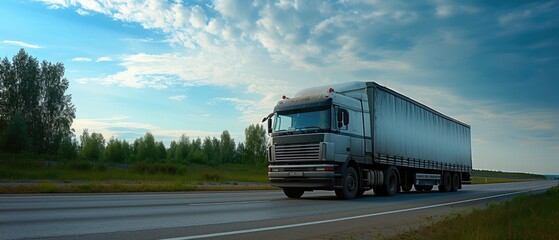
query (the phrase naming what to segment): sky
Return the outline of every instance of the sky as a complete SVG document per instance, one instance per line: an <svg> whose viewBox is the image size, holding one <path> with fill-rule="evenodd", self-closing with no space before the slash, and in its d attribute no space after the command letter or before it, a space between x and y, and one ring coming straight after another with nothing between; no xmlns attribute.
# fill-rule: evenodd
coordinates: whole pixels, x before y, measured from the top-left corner
<svg viewBox="0 0 559 240"><path fill-rule="evenodd" d="M472 133L472 156L474 169L482 169L551 174L559 173L559 1L380 1L374 0L304 1L282 0L278 1L218 0L213 1L57 0L1 0L0 5L0 57L11 58L22 48L39 60L65 63L65 77L71 82L68 91L77 110L73 126L78 137L86 127L91 132L100 132L107 139L112 137L133 140L149 132L167 144L184 133L192 138L219 137L222 131L228 130L238 143L244 141L244 129L251 124L259 124L283 95L292 96L301 88L355 81L375 81L470 125Z"/></svg>

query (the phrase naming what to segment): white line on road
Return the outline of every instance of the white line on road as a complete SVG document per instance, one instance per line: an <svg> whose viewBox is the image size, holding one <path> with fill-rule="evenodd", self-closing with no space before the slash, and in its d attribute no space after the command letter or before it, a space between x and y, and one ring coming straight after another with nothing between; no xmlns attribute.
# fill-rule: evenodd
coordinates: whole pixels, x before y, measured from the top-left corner
<svg viewBox="0 0 559 240"><path fill-rule="evenodd" d="M236 202L224 202L206 203L199 203L187 204L190 206L201 206L218 205L222 205L239 204L247 204L256 203L271 202L269 201L240 201Z"/></svg>
<svg viewBox="0 0 559 240"><path fill-rule="evenodd" d="M185 240L196 239L225 236L258 232L276 230L299 227L313 225L358 219L371 217L392 214L427 209L446 206L471 202L488 199L501 197L523 193L528 192L542 190L550 187L542 187L542 188L520 191L509 193L501 194L490 196L477 198L458 201L425 206L413 208L396 210L384 212L361 215L355 216L331 219L311 222L306 222L302 223L278 226L251 229L217 233L172 238L162 239L163 240Z"/></svg>

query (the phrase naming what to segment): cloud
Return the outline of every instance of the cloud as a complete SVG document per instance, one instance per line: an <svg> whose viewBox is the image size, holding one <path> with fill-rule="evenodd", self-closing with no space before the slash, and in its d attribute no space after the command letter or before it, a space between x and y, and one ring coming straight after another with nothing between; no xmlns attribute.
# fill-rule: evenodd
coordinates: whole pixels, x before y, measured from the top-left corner
<svg viewBox="0 0 559 240"><path fill-rule="evenodd" d="M76 58L72 58L71 61L76 62L89 62L93 60L91 58L81 57L74 57Z"/></svg>
<svg viewBox="0 0 559 240"><path fill-rule="evenodd" d="M113 59L109 57L101 57L97 59L96 62L108 62L113 61Z"/></svg>
<svg viewBox="0 0 559 240"><path fill-rule="evenodd" d="M90 15L90 12L89 12L85 10L80 8L81 9L76 10L76 14L77 13L80 15L85 16Z"/></svg>
<svg viewBox="0 0 559 240"><path fill-rule="evenodd" d="M168 99L176 101L183 101L186 97L186 95L179 95L175 96L172 96L168 97Z"/></svg>
<svg viewBox="0 0 559 240"><path fill-rule="evenodd" d="M21 47L32 48L37 49L42 48L44 47L34 44L26 43L21 41L7 40L3 40L2 43L6 44L19 46Z"/></svg>
<svg viewBox="0 0 559 240"><path fill-rule="evenodd" d="M130 142L131 142L138 138L143 137L146 132L151 132L158 141L163 141L168 147L171 140L178 140L184 133L192 139L208 137L213 137L220 138L221 132L181 129L172 130L164 129L154 125L140 122L130 121L124 121L129 117L121 115L117 115L115 116L106 118L88 119L75 119L72 126L76 131L76 135L79 136L82 134L84 129L88 129L89 133L95 132L97 133L101 133L106 140L112 138L125 139ZM238 133L232 134L236 137L239 135Z"/></svg>

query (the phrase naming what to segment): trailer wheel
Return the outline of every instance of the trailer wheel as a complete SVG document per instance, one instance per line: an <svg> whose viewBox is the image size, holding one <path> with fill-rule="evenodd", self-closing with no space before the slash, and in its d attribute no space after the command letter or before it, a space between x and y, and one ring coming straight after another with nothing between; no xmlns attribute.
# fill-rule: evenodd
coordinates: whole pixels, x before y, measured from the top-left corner
<svg viewBox="0 0 559 240"><path fill-rule="evenodd" d="M460 177L458 173L453 173L452 176L452 183L451 192L455 192L458 191L458 190L460 186Z"/></svg>
<svg viewBox="0 0 559 240"><path fill-rule="evenodd" d="M398 177L395 167L391 167L386 171L385 176L385 180L383 186L373 187L375 195L380 196L391 196L395 195L398 191L399 190Z"/></svg>
<svg viewBox="0 0 559 240"><path fill-rule="evenodd" d="M295 199L302 198L300 197L304 194L304 190L299 189L295 188L283 188L283 191L285 195L289 198L293 198Z"/></svg>
<svg viewBox="0 0 559 240"><path fill-rule="evenodd" d="M388 196L392 196L396 194L399 190L398 177L397 173L394 167L393 167L389 169L387 173L386 180L387 180L386 185L387 194Z"/></svg>
<svg viewBox="0 0 559 240"><path fill-rule="evenodd" d="M446 172L446 170L443 174L441 183L440 183L438 188L440 192L447 192L451 191L452 185L452 178L450 172Z"/></svg>
<svg viewBox="0 0 559 240"><path fill-rule="evenodd" d="M350 166L348 166L345 173L343 180L343 188L341 189L337 189L335 190L336 196L340 199L352 199L356 197L358 193L359 189L359 181L358 176L354 168Z"/></svg>

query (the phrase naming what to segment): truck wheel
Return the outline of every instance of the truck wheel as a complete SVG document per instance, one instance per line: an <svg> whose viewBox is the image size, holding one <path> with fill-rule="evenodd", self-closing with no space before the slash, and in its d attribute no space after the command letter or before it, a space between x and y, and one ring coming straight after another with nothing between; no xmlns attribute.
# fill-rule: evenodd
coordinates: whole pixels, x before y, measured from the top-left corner
<svg viewBox="0 0 559 240"><path fill-rule="evenodd" d="M439 184L439 188L438 186L440 192L447 192L451 191L452 185L452 180L451 175L450 173L445 171L443 174L441 183Z"/></svg>
<svg viewBox="0 0 559 240"><path fill-rule="evenodd" d="M304 193L304 190L302 190L295 188L283 188L283 191L285 195L289 198L293 198L297 199L301 197Z"/></svg>
<svg viewBox="0 0 559 240"><path fill-rule="evenodd" d="M342 184L343 184L343 188L335 190L336 196L340 199L352 199L356 197L359 190L359 180L356 172L354 168L350 166L348 166L346 170Z"/></svg>
<svg viewBox="0 0 559 240"><path fill-rule="evenodd" d="M395 195L398 191L399 189L397 172L393 166L386 171L384 185L373 188L376 196L391 196Z"/></svg>
<svg viewBox="0 0 559 240"><path fill-rule="evenodd" d="M398 192L399 188L398 181L398 177L395 168L394 169L393 167L388 170L386 178L386 191L388 196L392 196L396 194Z"/></svg>
<svg viewBox="0 0 559 240"><path fill-rule="evenodd" d="M458 191L458 190L460 186L460 177L458 173L453 173L452 176L452 183L451 192L455 192Z"/></svg>

